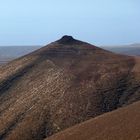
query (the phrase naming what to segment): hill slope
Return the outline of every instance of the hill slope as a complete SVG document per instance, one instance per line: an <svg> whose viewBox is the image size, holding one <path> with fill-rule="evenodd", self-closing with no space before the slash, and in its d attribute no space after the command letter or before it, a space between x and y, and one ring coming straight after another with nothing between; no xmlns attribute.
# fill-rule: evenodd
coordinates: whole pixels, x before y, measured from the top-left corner
<svg viewBox="0 0 140 140"><path fill-rule="evenodd" d="M68 129L53 136L47 139L48 140L139 140L140 138L140 124L139 120L140 116L140 109L139 111L140 106L140 102L137 102L137 103L130 105L127 107L122 108L112 112L108 113L105 114L90 120L73 127Z"/></svg>
<svg viewBox="0 0 140 140"><path fill-rule="evenodd" d="M69 36L65 36L59 40L48 45L30 54L13 61L10 63L0 68L0 139L13 140L36 140L34 139L41 140L57 132L94 117L134 102L140 99L140 71L138 67L139 63L136 58L127 56L119 55L109 52L87 43L76 40Z"/></svg>

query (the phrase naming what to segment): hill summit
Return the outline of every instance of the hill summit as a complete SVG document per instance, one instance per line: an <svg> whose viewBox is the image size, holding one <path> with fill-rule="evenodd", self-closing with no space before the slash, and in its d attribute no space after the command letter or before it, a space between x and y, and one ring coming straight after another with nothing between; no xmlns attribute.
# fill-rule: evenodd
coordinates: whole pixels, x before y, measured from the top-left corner
<svg viewBox="0 0 140 140"><path fill-rule="evenodd" d="M140 79L139 61L137 58L116 54L99 48L91 44L73 39L71 36L64 36L59 40L47 45L36 51L13 61L1 67L0 68L0 139L11 140L41 140L69 127L95 117L102 114L132 103L140 99L140 85L139 87Z"/></svg>
<svg viewBox="0 0 140 140"><path fill-rule="evenodd" d="M66 35L64 36L59 40L58 39L58 43L66 45L70 44L68 45L76 44L74 45L78 44L81 45L79 44L83 44L83 42L75 39L71 36Z"/></svg>

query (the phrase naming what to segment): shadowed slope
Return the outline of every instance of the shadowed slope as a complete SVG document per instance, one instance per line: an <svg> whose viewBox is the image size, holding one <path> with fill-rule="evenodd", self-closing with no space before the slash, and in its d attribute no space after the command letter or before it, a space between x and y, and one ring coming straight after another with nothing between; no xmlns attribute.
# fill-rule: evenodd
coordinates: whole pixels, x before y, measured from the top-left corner
<svg viewBox="0 0 140 140"><path fill-rule="evenodd" d="M14 61L0 68L0 138L8 140L30 140L34 139L41 140L55 133L96 116L115 109L133 102L139 100L140 80L139 69L135 70L136 58L116 54L109 52L92 45L74 39L68 36L64 36L63 38L44 47L32 53Z"/></svg>
<svg viewBox="0 0 140 140"><path fill-rule="evenodd" d="M112 112L108 113L105 114L90 120L73 127L68 129L53 136L45 140L139 140L140 138L140 120L139 122L140 114L140 102L138 102L123 108L122 108Z"/></svg>

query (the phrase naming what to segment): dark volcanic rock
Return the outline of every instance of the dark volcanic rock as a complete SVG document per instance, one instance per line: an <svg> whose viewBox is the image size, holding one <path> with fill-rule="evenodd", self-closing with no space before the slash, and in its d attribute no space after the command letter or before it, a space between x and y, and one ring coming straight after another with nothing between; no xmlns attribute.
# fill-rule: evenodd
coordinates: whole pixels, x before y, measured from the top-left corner
<svg viewBox="0 0 140 140"><path fill-rule="evenodd" d="M79 44L83 44L83 42L81 41L79 41L75 39L71 36L66 35L64 36L59 40L58 39L58 43L68 45L72 45L72 44L76 45Z"/></svg>

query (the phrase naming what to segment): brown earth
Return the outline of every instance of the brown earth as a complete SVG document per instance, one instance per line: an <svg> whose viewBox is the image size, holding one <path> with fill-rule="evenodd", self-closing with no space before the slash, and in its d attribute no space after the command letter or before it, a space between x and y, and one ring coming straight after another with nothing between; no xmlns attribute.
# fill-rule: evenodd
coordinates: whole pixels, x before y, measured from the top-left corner
<svg viewBox="0 0 140 140"><path fill-rule="evenodd" d="M139 140L140 138L140 123L139 118L140 120L140 102L136 102L138 103L135 103L126 107L107 113L95 118L80 124L68 129L53 136L45 140Z"/></svg>
<svg viewBox="0 0 140 140"><path fill-rule="evenodd" d="M44 47L30 54L15 60L6 65L0 67L0 139L13 140L41 140L58 132L72 126L102 114L116 109L120 107L125 106L139 100L140 98L140 71L138 67L139 63L136 58L112 53L113 52L106 51L90 44L76 40L69 36L64 36L63 38Z"/></svg>

